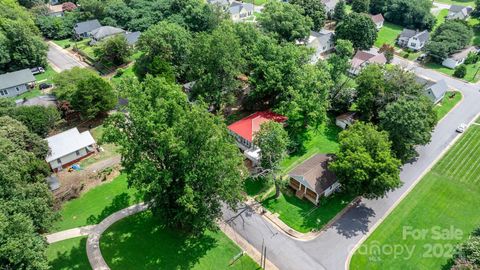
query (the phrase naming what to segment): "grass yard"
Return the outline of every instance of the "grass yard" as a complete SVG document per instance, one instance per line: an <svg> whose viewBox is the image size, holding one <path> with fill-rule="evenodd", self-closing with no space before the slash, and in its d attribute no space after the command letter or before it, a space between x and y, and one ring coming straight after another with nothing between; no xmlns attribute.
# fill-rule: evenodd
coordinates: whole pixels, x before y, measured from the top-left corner
<svg viewBox="0 0 480 270"><path fill-rule="evenodd" d="M83 194L78 198L65 203L59 213L61 217L53 226L52 232L60 231L82 226L96 224L98 223L111 214L117 211L129 206L142 200L136 190L127 188L127 179L126 175L120 175L112 181L94 188Z"/></svg>
<svg viewBox="0 0 480 270"><path fill-rule="evenodd" d="M192 239L174 230L167 228L149 212L144 212L119 221L109 228L102 236L100 243L103 256L112 270L161 269L192 269L196 270L207 269L229 269L248 270L259 269L258 265L249 257L245 255L231 265L233 257L241 252L239 247L221 232L208 232L199 238Z"/></svg>
<svg viewBox="0 0 480 270"><path fill-rule="evenodd" d="M253 3L255 5L262 5L266 4L269 0L243 0L243 2L248 3Z"/></svg>
<svg viewBox="0 0 480 270"><path fill-rule="evenodd" d="M449 113L458 102L460 102L462 98L462 94L460 92L454 91L451 91L447 92L443 100L433 108L437 115L437 120L439 121Z"/></svg>
<svg viewBox="0 0 480 270"><path fill-rule="evenodd" d="M435 0L436 2L453 5L461 5L475 7L475 1L473 0Z"/></svg>
<svg viewBox="0 0 480 270"><path fill-rule="evenodd" d="M11 98L14 100L24 99L30 99L34 97L36 97L42 95L42 92L37 88L39 87L36 87L16 97Z"/></svg>
<svg viewBox="0 0 480 270"><path fill-rule="evenodd" d="M278 199L274 199L274 190L271 196L262 202L263 206L272 212L279 214L279 218L289 226L299 232L306 233L315 230L319 230L333 218L351 202L355 198L353 196L342 193L337 193L321 201L318 207L306 200L302 200L296 197L291 190L284 190Z"/></svg>
<svg viewBox="0 0 480 270"><path fill-rule="evenodd" d="M55 74L57 74L57 72L53 70L51 66L49 65L47 65L44 73L41 73L34 76L38 85L39 81L40 83L44 82L51 83Z"/></svg>
<svg viewBox="0 0 480 270"><path fill-rule="evenodd" d="M470 82L474 83L479 81L480 77L480 72L477 73L477 71L480 67L480 62L475 64L467 65L467 73L465 77L463 79L469 82ZM450 69L439 64L434 62L430 62L425 64L425 68L433 69L439 72L446 74L453 77L454 69Z"/></svg>
<svg viewBox="0 0 480 270"><path fill-rule="evenodd" d="M71 46L72 46L72 45L75 41L71 40L73 39L67 38L69 39L57 40L52 40L53 42L63 48L67 48Z"/></svg>
<svg viewBox="0 0 480 270"><path fill-rule="evenodd" d="M338 133L342 130L336 126L333 119L329 119L327 124L323 125L317 130L310 130L308 135L311 137L304 143L304 147L306 151L302 153L296 153L292 154L286 159L281 163L282 172L286 173L305 160L318 153L335 153L338 149Z"/></svg>
<svg viewBox="0 0 480 270"><path fill-rule="evenodd" d="M135 77L136 76L133 70L133 65L131 65L126 68L123 69L123 73L119 74L117 69L117 74L112 77L111 76L111 81L114 85L115 84L119 83L122 78L133 77Z"/></svg>
<svg viewBox="0 0 480 270"><path fill-rule="evenodd" d="M118 155L117 148L118 147L113 144L106 144L102 143L102 139L101 138L104 131L104 127L101 125L97 127L92 129L91 132L92 136L99 145L99 146L104 150L99 153L93 155L87 158L80 161L79 163L82 167L86 167L90 165L99 161L108 159Z"/></svg>
<svg viewBox="0 0 480 270"><path fill-rule="evenodd" d="M66 240L55 243L49 245L46 252L47 257L52 270L87 270L91 269L87 256L86 251L86 243L87 237L86 236Z"/></svg>
<svg viewBox="0 0 480 270"><path fill-rule="evenodd" d="M377 39L374 44L374 46L379 48L384 44L386 44L395 45L396 39L401 32L402 32L403 28L402 26L396 25L385 21L384 25L378 33L378 35Z"/></svg>
<svg viewBox="0 0 480 270"><path fill-rule="evenodd" d="M435 25L432 31L432 32L440 25L444 23L448 14L448 9L442 9L436 17L437 20Z"/></svg>
<svg viewBox="0 0 480 270"><path fill-rule="evenodd" d="M94 54L93 46L90 46L89 41L90 43L91 39L84 39L80 41L74 43L74 47L75 46L87 56L92 59L95 60L96 58Z"/></svg>
<svg viewBox="0 0 480 270"><path fill-rule="evenodd" d="M453 247L457 244L464 241L469 235L480 223L480 217L479 213L480 205L479 195L480 191L480 131L479 125L472 125L462 137L417 185L397 207L359 248L353 256L350 266L351 270L376 269L450 269L449 263ZM445 232L441 238L434 232L440 230L458 230L460 234ZM420 230L425 230L423 236L409 234L413 230L420 234ZM397 251L394 255L390 252L392 248ZM407 253L407 247L411 252Z"/></svg>

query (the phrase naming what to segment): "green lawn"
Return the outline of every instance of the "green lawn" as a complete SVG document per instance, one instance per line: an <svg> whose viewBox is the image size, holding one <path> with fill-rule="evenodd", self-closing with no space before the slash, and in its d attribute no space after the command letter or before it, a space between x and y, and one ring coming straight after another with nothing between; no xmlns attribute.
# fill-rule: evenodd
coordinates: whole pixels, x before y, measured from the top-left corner
<svg viewBox="0 0 480 270"><path fill-rule="evenodd" d="M269 1L270 0L243 0L243 2L248 3L253 3L255 5L263 5Z"/></svg>
<svg viewBox="0 0 480 270"><path fill-rule="evenodd" d="M57 40L53 40L53 42L63 48L66 48L68 45L73 46L71 45L75 42L74 41L68 38L69 39Z"/></svg>
<svg viewBox="0 0 480 270"><path fill-rule="evenodd" d="M477 71L480 67L480 62L475 64L467 65L467 73L466 75L463 79L467 81L475 83L476 82L480 79L480 72L477 73ZM425 68L433 69L439 72L446 74L453 77L454 69L450 69L439 64L434 62L430 62L425 64Z"/></svg>
<svg viewBox="0 0 480 270"><path fill-rule="evenodd" d="M131 65L126 68L123 69L123 73L120 74L118 73L112 77L111 78L111 82L114 84L119 83L122 78L133 77L135 77L136 76L133 70L133 65Z"/></svg>
<svg viewBox="0 0 480 270"><path fill-rule="evenodd" d="M437 20L435 25L432 31L433 31L439 26L444 23L448 14L448 9L442 9L436 17Z"/></svg>
<svg viewBox="0 0 480 270"><path fill-rule="evenodd" d="M46 82L51 83L54 76L54 75L58 73L52 69L50 65L47 65L44 73L41 73L34 76L36 80L37 84L39 82Z"/></svg>
<svg viewBox="0 0 480 270"><path fill-rule="evenodd" d="M103 256L112 270L161 269L192 269L196 270L207 269L229 269L248 270L259 269L258 265L249 257L245 255L230 266L232 258L241 252L240 248L221 232L208 232L198 238L192 238L176 231L165 227L160 220L153 218L150 212L144 212L119 221L109 228L102 236L100 243Z"/></svg>
<svg viewBox="0 0 480 270"><path fill-rule="evenodd" d="M39 87L36 87L16 97L11 98L14 100L23 99L25 98L28 99L42 95L42 92L37 88Z"/></svg>
<svg viewBox="0 0 480 270"><path fill-rule="evenodd" d="M47 249L46 254L52 270L87 270L91 269L87 256L86 251L86 241L87 237L86 236L66 240L55 243L49 245Z"/></svg>
<svg viewBox="0 0 480 270"><path fill-rule="evenodd" d="M385 22L383 27L382 27L378 33L378 35L377 39L374 44L374 46L379 48L384 44L386 44L395 45L396 39L401 32L402 32L403 28L402 26L397 25L387 22Z"/></svg>
<svg viewBox="0 0 480 270"><path fill-rule="evenodd" d="M90 165L99 161L114 157L114 156L119 155L118 152L117 148L118 147L113 144L106 144L102 143L102 139L101 138L104 131L104 127L101 125L91 130L92 135L95 140L103 150L101 152L91 156L79 162L79 163L82 167L86 167Z"/></svg>
<svg viewBox="0 0 480 270"><path fill-rule="evenodd" d="M462 95L460 92L454 91L451 91L447 92L444 98L441 102L436 105L434 109L437 114L437 118L438 122L440 120L449 113L458 102L462 99Z"/></svg>
<svg viewBox="0 0 480 270"><path fill-rule="evenodd" d="M111 182L103 184L90 190L79 197L64 204L60 212L61 219L54 224L52 231L60 231L77 227L94 224L97 224L111 214L142 200L134 189L128 189L127 186L126 175L120 175Z"/></svg>
<svg viewBox="0 0 480 270"><path fill-rule="evenodd" d="M448 4L453 5L461 5L475 7L475 1L473 0L435 0L436 2Z"/></svg>
<svg viewBox="0 0 480 270"><path fill-rule="evenodd" d="M360 269L450 269L449 262L453 247L457 244L464 241L469 235L480 223L479 211L480 207L480 158L480 126L472 125L464 135L417 185L372 234L355 253L350 264L350 270ZM459 233L445 233L440 238L436 231L449 229ZM411 235L412 230L417 230L415 236ZM407 247L411 251L411 255L406 252ZM395 254L390 253L392 249L396 250ZM423 235L421 230L425 230Z"/></svg>
<svg viewBox="0 0 480 270"><path fill-rule="evenodd" d="M302 200L296 197L291 190L284 190L278 199L274 199L274 191L270 197L262 202L263 206L272 212L279 214L279 218L290 227L299 232L306 233L315 230L319 230L334 217L352 201L355 197L342 193L336 193L327 198L321 200L318 207L306 200Z"/></svg>
<svg viewBox="0 0 480 270"><path fill-rule="evenodd" d="M94 54L93 46L90 46L89 43L92 40L90 39L84 39L80 41L74 43L74 47L75 46L86 55L94 60L96 59L95 55Z"/></svg>
<svg viewBox="0 0 480 270"><path fill-rule="evenodd" d="M306 151L302 153L293 153L286 159L281 163L282 171L285 173L289 171L302 162L315 154L320 153L335 153L338 149L338 133L342 130L336 126L333 119L329 119L327 124L323 125L317 130L310 130L309 133L310 139L304 143L304 147Z"/></svg>

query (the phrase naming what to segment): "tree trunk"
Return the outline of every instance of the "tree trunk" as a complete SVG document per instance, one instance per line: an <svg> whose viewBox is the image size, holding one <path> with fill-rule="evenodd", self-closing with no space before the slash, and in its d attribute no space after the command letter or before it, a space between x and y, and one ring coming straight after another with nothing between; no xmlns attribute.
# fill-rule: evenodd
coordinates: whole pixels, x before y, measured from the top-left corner
<svg viewBox="0 0 480 270"><path fill-rule="evenodd" d="M280 194L280 185L278 181L277 180L275 175L273 175L273 178L275 186L275 199L279 198Z"/></svg>

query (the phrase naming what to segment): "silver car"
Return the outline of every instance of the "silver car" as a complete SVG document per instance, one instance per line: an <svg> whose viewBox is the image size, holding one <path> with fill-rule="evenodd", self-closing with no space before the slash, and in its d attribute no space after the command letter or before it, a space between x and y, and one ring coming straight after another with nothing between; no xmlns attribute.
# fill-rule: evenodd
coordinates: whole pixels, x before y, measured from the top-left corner
<svg viewBox="0 0 480 270"><path fill-rule="evenodd" d="M467 127L467 125L463 123L461 125L457 127L456 131L459 133L462 133L466 131Z"/></svg>

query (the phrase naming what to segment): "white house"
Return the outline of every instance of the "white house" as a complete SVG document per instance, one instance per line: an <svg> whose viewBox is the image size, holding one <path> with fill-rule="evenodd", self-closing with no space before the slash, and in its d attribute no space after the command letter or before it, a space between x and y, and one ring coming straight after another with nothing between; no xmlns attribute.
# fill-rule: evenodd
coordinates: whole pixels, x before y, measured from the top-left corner
<svg viewBox="0 0 480 270"><path fill-rule="evenodd" d="M426 31L417 31L404 28L397 41L397 44L402 47L406 47L416 51L423 49L429 39L429 32L425 30Z"/></svg>
<svg viewBox="0 0 480 270"><path fill-rule="evenodd" d="M310 35L306 41L297 42L299 44L305 44L308 48L312 48L315 51L312 57L312 63L316 63L320 59L322 54L332 51L335 47L334 33L335 32L323 29L319 32L311 31Z"/></svg>
<svg viewBox="0 0 480 270"><path fill-rule="evenodd" d="M25 69L17 71L3 74L0 74L0 97L14 97L19 95L28 91L31 86L35 83L35 78L32 73L30 69Z"/></svg>
<svg viewBox="0 0 480 270"><path fill-rule="evenodd" d="M87 131L80 133L76 127L71 129L50 137L46 138L50 150L46 159L52 170L57 171L69 166L90 155L96 152L96 143L89 131Z"/></svg>
<svg viewBox="0 0 480 270"><path fill-rule="evenodd" d="M458 66L464 63L465 60L470 52L477 52L477 48L476 48L472 46L467 48L466 48L456 53L451 55L447 58L443 60L442 65L451 69L455 69Z"/></svg>

